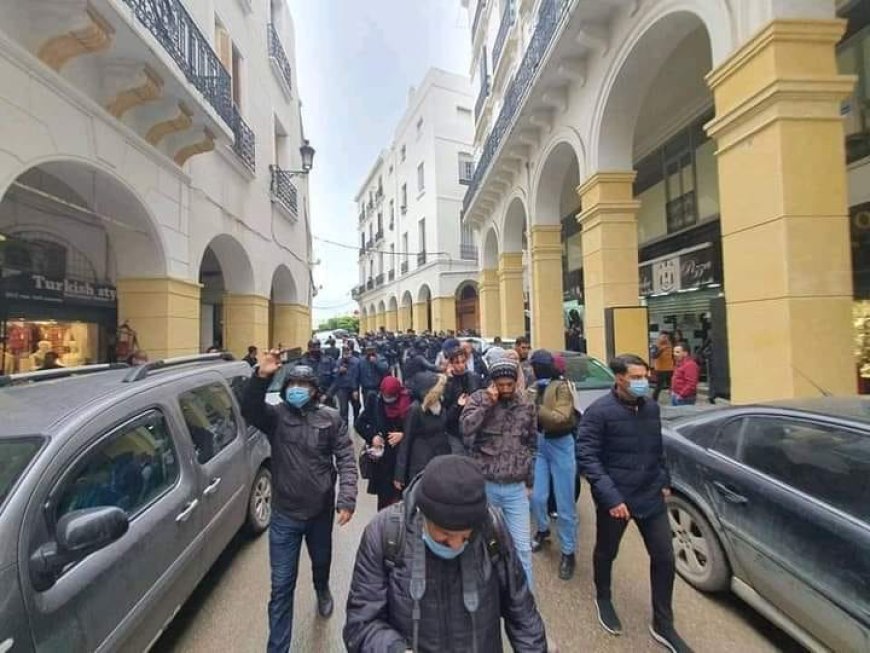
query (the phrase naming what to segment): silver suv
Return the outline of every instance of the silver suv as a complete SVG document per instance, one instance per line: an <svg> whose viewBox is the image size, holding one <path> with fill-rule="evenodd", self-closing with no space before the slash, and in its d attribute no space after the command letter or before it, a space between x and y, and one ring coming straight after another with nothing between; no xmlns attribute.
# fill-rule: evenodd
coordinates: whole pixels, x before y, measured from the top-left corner
<svg viewBox="0 0 870 653"><path fill-rule="evenodd" d="M251 371L248 364L219 354L158 361L141 367L103 366L54 370L0 379L0 651L142 651L153 643L243 524L256 535L268 527L271 515L270 449L266 437L243 421L238 402Z"/></svg>

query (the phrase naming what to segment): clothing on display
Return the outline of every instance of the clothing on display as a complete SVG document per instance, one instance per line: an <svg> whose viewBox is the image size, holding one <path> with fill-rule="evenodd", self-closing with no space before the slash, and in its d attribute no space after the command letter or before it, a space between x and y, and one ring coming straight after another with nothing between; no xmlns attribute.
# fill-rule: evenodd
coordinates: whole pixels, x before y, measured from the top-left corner
<svg viewBox="0 0 870 653"><path fill-rule="evenodd" d="M36 321L17 319L0 323L0 367L0 373L5 374L21 373L38 370L45 364L45 357L50 351L58 354L58 362L65 367L72 367L99 362L99 328L98 324L80 322Z"/></svg>

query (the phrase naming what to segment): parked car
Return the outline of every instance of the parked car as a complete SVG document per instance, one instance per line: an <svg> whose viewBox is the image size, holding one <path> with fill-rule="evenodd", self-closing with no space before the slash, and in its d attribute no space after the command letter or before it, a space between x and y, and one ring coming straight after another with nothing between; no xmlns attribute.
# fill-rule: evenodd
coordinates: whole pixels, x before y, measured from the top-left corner
<svg viewBox="0 0 870 653"><path fill-rule="evenodd" d="M704 411L672 423L665 429L666 458L671 471L673 491L668 506L678 573L688 582L704 592L731 590L811 650L870 651L870 399L826 398Z"/></svg>
<svg viewBox="0 0 870 653"><path fill-rule="evenodd" d="M231 362L226 355L217 354L154 362L134 368L110 365L54 370L0 378L0 588L0 639L2 650L27 651L145 650L154 642L232 538L244 526L257 535L268 527L271 515L270 449L266 436L243 421L238 399L252 371L245 362Z"/></svg>
<svg viewBox="0 0 870 653"><path fill-rule="evenodd" d="M560 352L566 361L566 378L574 384L575 390L575 408L582 414L596 400L610 391L615 382L615 377L607 365L595 358L586 354L567 351Z"/></svg>

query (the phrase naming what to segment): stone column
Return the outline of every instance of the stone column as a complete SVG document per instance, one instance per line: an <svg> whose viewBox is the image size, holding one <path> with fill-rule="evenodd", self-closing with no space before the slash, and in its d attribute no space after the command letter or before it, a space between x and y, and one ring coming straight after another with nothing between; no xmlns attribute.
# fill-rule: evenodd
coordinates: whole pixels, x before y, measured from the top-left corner
<svg viewBox="0 0 870 653"><path fill-rule="evenodd" d="M269 298L256 295L238 294L225 294L224 299L224 349L240 358L246 355L248 346L253 345L264 351L269 345Z"/></svg>
<svg viewBox="0 0 870 653"><path fill-rule="evenodd" d="M197 282L168 278L127 278L117 282L119 324L126 322L136 331L139 347L147 352L151 360L199 353L200 291L202 286Z"/></svg>
<svg viewBox="0 0 870 653"><path fill-rule="evenodd" d="M398 322L398 330L404 332L411 328L412 328L412 305L403 305L399 307Z"/></svg>
<svg viewBox="0 0 870 653"><path fill-rule="evenodd" d="M855 78L838 74L835 49L844 32L844 21L775 20L709 75L707 81L714 94L717 117L706 126L717 147L732 400L739 403L791 397L819 396L820 388L835 394L855 394L856 381L851 310L853 296L843 126L840 113L841 101L851 93Z"/></svg>
<svg viewBox="0 0 870 653"><path fill-rule="evenodd" d="M307 307L299 304L273 304L272 311L273 320L272 333L273 342L269 343L270 347L276 346L280 343L284 348L303 347L307 346L308 329L303 327L308 318L309 312Z"/></svg>
<svg viewBox="0 0 870 653"><path fill-rule="evenodd" d="M563 309L563 280L561 230L561 225L535 225L530 228L531 276L531 330L533 347L560 350L565 349L565 335Z"/></svg>
<svg viewBox="0 0 870 653"><path fill-rule="evenodd" d="M398 323L398 319L397 310L387 310L385 316L385 324L387 331L394 332L397 330Z"/></svg>
<svg viewBox="0 0 870 653"><path fill-rule="evenodd" d="M431 300L432 304L432 324L431 328L433 332L447 331L456 329L456 305L454 296L436 297Z"/></svg>
<svg viewBox="0 0 870 653"><path fill-rule="evenodd" d="M636 215L640 205L633 197L634 172L597 172L577 188L583 210L578 219L582 227L585 316L584 324L589 354L602 359L606 359L605 309L613 307L629 307L639 305L638 245ZM639 342L633 347L637 351L616 353L636 353L644 358L648 358L648 343Z"/></svg>
<svg viewBox="0 0 870 653"><path fill-rule="evenodd" d="M428 303L426 301L413 304L413 327L418 334L431 329L431 326L429 322Z"/></svg>
<svg viewBox="0 0 870 653"><path fill-rule="evenodd" d="M485 269L480 272L478 284L479 290L480 323L481 335L488 338L502 335L501 330L501 313L498 269Z"/></svg>
<svg viewBox="0 0 870 653"><path fill-rule="evenodd" d="M502 253L499 260L498 278L499 282L500 316L501 336L506 339L512 339L525 333L524 296L523 281L524 273L522 252Z"/></svg>

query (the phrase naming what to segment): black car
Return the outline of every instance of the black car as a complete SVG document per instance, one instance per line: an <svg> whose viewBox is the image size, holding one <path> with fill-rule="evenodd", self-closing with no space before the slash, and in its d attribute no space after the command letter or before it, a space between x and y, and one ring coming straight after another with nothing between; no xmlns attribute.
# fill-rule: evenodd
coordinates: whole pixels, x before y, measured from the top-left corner
<svg viewBox="0 0 870 653"><path fill-rule="evenodd" d="M668 423L665 429L666 456L672 476L673 494L669 500L669 514L679 574L699 590L714 592L730 589L811 650L870 651L870 398L827 398L703 411Z"/></svg>

